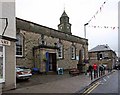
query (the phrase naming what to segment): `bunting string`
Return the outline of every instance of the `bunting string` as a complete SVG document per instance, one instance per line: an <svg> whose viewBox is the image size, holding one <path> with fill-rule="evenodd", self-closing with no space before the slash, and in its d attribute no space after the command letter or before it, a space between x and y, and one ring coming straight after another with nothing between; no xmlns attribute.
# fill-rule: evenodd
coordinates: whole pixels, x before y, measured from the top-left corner
<svg viewBox="0 0 120 95"><path fill-rule="evenodd" d="M110 29L114 29L112 30L116 29L119 29L119 27L113 26L100 26L90 25L87 27L97 28Z"/></svg>
<svg viewBox="0 0 120 95"><path fill-rule="evenodd" d="M120 29L118 26L110 26L104 25L106 26L93 25L87 25L89 26L87 27L98 28L107 29L111 29L115 30L116 29ZM103 8L108 0L104 1L103 3L93 16L91 18L88 22L88 24L94 19L96 18L96 17L99 13L100 12L104 9Z"/></svg>
<svg viewBox="0 0 120 95"><path fill-rule="evenodd" d="M103 3L93 16L91 18L88 22L88 24L94 19L96 18L96 15L100 14L98 13L102 11L102 9L108 0L104 1Z"/></svg>

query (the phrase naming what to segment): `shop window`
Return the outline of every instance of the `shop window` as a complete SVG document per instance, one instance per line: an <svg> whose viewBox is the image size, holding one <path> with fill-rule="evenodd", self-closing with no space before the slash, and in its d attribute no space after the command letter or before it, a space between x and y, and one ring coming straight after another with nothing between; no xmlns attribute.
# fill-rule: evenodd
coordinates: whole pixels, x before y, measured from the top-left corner
<svg viewBox="0 0 120 95"><path fill-rule="evenodd" d="M76 53L76 51L75 46L71 46L71 59L75 59Z"/></svg>
<svg viewBox="0 0 120 95"><path fill-rule="evenodd" d="M5 53L4 50L5 52L4 46L0 46L0 83L5 81Z"/></svg>
<svg viewBox="0 0 120 95"><path fill-rule="evenodd" d="M19 57L23 57L23 36L19 34L16 35L17 40L16 45L16 56Z"/></svg>

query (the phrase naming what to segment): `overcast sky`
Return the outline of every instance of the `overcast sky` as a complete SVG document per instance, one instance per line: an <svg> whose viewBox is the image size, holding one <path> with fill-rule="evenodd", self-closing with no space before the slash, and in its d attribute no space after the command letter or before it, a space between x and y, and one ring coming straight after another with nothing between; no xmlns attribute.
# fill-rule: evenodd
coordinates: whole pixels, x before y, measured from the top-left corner
<svg viewBox="0 0 120 95"><path fill-rule="evenodd" d="M16 17L17 17L30 21L37 23L41 25L49 27L54 29L58 29L57 25L60 23L59 19L65 9L66 12L70 19L70 23L72 24L71 30L73 35L75 35L84 38L84 24L91 20L91 22L86 27L86 31L87 37L89 44L89 50L94 47L98 45L107 44L111 47L110 48L117 52L118 50L118 28L117 30L118 24L118 1L120 0L16 0ZM110 26L107 28L103 27L105 26ZM97 26L97 28L93 27L91 26ZM96 14L97 10L99 12ZM106 2L105 4L103 3ZM95 14L95 18L94 16ZM92 21L91 19L92 17Z"/></svg>

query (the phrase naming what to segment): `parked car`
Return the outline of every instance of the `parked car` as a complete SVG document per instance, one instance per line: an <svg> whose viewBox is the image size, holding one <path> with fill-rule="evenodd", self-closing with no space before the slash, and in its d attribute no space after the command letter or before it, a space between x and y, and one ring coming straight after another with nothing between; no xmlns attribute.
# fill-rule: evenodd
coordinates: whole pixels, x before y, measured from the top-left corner
<svg viewBox="0 0 120 95"><path fill-rule="evenodd" d="M28 79L32 76L31 69L30 69L26 67L16 67L16 78L19 79Z"/></svg>

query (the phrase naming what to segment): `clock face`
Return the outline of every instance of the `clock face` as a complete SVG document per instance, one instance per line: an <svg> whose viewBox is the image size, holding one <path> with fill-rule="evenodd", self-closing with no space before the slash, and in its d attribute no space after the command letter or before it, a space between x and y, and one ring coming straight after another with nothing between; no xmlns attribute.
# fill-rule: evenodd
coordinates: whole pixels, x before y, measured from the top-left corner
<svg viewBox="0 0 120 95"><path fill-rule="evenodd" d="M67 28L68 29L69 29L68 25Z"/></svg>

